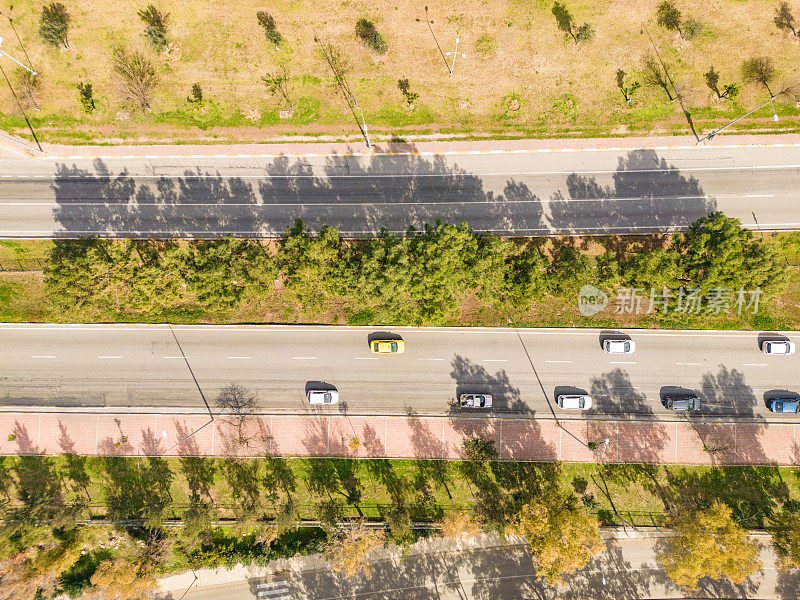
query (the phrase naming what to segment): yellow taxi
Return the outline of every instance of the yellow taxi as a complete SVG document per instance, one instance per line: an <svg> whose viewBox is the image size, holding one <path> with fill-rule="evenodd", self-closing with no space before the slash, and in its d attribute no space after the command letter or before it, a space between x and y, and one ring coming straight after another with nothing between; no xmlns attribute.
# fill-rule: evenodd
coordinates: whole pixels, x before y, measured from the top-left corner
<svg viewBox="0 0 800 600"><path fill-rule="evenodd" d="M371 352L379 354L400 354L404 352L404 340L373 340L370 345Z"/></svg>

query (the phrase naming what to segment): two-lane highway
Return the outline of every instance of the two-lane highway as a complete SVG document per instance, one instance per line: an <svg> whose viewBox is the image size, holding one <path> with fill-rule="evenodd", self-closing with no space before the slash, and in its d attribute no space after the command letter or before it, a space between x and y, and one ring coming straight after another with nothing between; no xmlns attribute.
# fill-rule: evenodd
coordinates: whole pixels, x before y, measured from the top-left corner
<svg viewBox="0 0 800 600"><path fill-rule="evenodd" d="M680 230L714 209L740 219L746 227L768 230L800 229L800 206L793 197L800 174L800 146L764 147L754 146L731 148L650 149L582 151L531 151L355 156L343 155L251 158L174 159L153 157L117 158L0 159L0 237L79 237L89 235L112 237L275 237L297 218L303 218L313 230L331 224L346 236L374 235L383 227L398 233L438 220L455 223L466 222L476 230L508 235L644 233Z"/></svg>
<svg viewBox="0 0 800 600"><path fill-rule="evenodd" d="M678 331L632 330L627 332L638 344L634 355L607 355L600 350L600 330L537 329L399 328L391 330L406 340L405 354L380 357L369 352L368 337L375 329L353 327L101 325L51 325L7 324L0 326L0 405L4 408L27 406L68 409L203 410L201 391L212 404L224 385L235 382L255 393L263 412L307 412L304 393L309 382L327 382L339 390L342 403L326 410L357 414L450 413L457 394L471 391L492 393L497 414L552 417L552 411L568 416L552 402L557 391L575 388L592 394L596 405L585 417L665 418L672 415L661 406L662 393L671 386L697 391L703 399L703 416L793 420L792 416L770 414L764 399L779 390L800 392L798 356L766 356L759 351L758 332ZM798 333L789 333L790 340L800 341Z"/></svg>

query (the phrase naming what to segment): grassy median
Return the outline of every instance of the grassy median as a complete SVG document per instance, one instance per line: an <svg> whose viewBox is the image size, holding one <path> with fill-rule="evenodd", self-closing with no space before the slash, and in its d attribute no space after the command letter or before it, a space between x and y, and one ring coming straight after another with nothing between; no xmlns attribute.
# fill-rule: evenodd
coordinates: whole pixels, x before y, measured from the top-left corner
<svg viewBox="0 0 800 600"><path fill-rule="evenodd" d="M756 261L751 268L727 264L727 259L716 259L722 284L688 278L675 265L674 236L610 236L606 238L535 238L510 240L474 234L467 229L443 225L408 243L398 240L350 242L340 240L334 230L315 237L300 227L276 242L222 240L218 242L92 241L7 241L0 243L0 320L14 322L295 323L302 324L495 326L584 327L629 327L782 330L800 330L800 233L787 233L751 238L782 273L783 283L760 297L758 305L736 307L735 293L718 315L705 304L696 311L677 310L677 298L670 298L666 315L660 306L650 310L649 288L668 287L674 296L682 285L739 287L723 277L748 276L763 263ZM609 291L607 308L592 317L579 313L578 291L586 283ZM638 287L638 306L623 303L624 293ZM732 236L750 235L734 228ZM769 272L760 276L769 284Z"/></svg>
<svg viewBox="0 0 800 600"><path fill-rule="evenodd" d="M180 1L157 6L164 19L163 31L154 37L134 5L105 0L91 3L63 0L69 19L65 42L48 44L40 34L42 2L23 0L10 13L25 48L10 34L4 36L4 50L32 65L40 73L35 79L12 69L11 75L16 91L40 137L53 143L160 143L257 141L287 135L331 136L358 135L356 123L319 51L320 42L333 44L342 57L343 72L373 133L396 137L459 133L468 136L599 136L637 134L681 134L691 132L683 111L658 85L645 85L647 57L659 52L674 83L669 96L679 91L698 131L715 128L762 104L769 96L763 86L745 81L741 63L752 57L768 57L774 68L771 90L778 93L793 82L797 38L775 26L773 0L724 0L712 4L680 3L681 19L692 26L670 30L657 24L655 1L633 0L623 6L613 0L566 2L576 28L587 22L593 35L583 42L558 29L549 0L502 0L478 3L454 0L432 6L427 16L419 5L385 1L285 0L268 5L271 21L256 18L266 7L248 0L223 6L210 0ZM141 53L157 77L145 109L125 94L120 77L114 71L114 52ZM741 131L797 131L799 120L792 95L780 95L775 105L781 120L774 124L769 106L735 126ZM28 135L20 112L8 107L0 113L0 127ZM719 76L719 95L707 86L704 76L712 65ZM91 102L81 102L78 85L92 85ZM0 106L15 106L7 88L0 91ZM616 71L623 69L626 92L617 87ZM282 79L283 92L263 83ZM357 35L356 25L361 18L370 24ZM450 75L457 37L459 57ZM725 91L729 84L737 85L738 96ZM432 19L432 32L423 19Z"/></svg>

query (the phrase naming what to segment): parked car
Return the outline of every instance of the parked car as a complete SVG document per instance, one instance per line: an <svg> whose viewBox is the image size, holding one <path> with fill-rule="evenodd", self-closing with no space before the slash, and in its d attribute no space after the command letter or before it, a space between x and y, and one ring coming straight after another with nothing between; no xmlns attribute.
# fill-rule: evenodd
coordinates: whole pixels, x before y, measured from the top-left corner
<svg viewBox="0 0 800 600"><path fill-rule="evenodd" d="M663 400L665 408L676 411L686 411L695 412L700 410L701 406L701 399L695 394L686 394L684 395L666 395Z"/></svg>
<svg viewBox="0 0 800 600"><path fill-rule="evenodd" d="M605 339L603 342L603 351L608 354L629 354L635 352L635 342L628 339Z"/></svg>
<svg viewBox="0 0 800 600"><path fill-rule="evenodd" d="M794 397L789 398L774 398L769 401L767 405L768 409L772 412L779 413L796 413L800 412L800 398Z"/></svg>
<svg viewBox="0 0 800 600"><path fill-rule="evenodd" d="M314 405L333 405L339 403L339 394L337 390L309 390L307 393L307 399L309 404Z"/></svg>
<svg viewBox="0 0 800 600"><path fill-rule="evenodd" d="M404 344L403 340L398 339L396 340L375 340L371 342L370 348L372 353L383 354L400 354L404 352Z"/></svg>
<svg viewBox="0 0 800 600"><path fill-rule="evenodd" d="M586 410L591 408L593 404L593 401L591 397L587 395L578 395L562 394L557 397L557 404L560 408L568 410Z"/></svg>
<svg viewBox="0 0 800 600"><path fill-rule="evenodd" d="M479 394L465 393L460 395L459 400L459 408L492 408L492 394Z"/></svg>
<svg viewBox="0 0 800 600"><path fill-rule="evenodd" d="M795 350L795 346L794 342L786 340L768 340L762 342L761 349L764 354L771 355L789 355L793 354Z"/></svg>

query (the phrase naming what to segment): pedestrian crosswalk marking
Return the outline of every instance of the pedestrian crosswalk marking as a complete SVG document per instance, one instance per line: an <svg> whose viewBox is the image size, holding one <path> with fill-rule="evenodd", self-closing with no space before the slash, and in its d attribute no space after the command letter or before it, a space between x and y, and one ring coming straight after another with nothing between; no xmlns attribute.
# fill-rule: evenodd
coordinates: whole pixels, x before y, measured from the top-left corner
<svg viewBox="0 0 800 600"><path fill-rule="evenodd" d="M258 600L293 600L289 587L285 581L274 581L270 582L261 582L256 585L257 596Z"/></svg>

